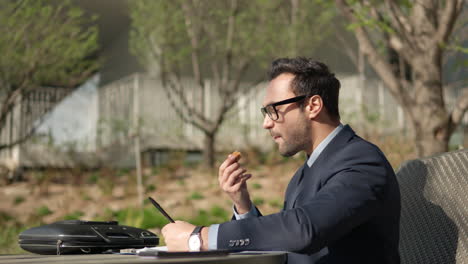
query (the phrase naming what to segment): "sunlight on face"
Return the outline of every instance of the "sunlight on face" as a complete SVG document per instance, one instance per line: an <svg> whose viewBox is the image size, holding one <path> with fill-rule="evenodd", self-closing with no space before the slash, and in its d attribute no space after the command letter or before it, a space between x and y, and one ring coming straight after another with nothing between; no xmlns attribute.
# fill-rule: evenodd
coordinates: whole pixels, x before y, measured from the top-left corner
<svg viewBox="0 0 468 264"><path fill-rule="evenodd" d="M267 115L264 119L263 127L269 131L273 139L278 145L280 154L284 156L291 156L300 151L305 150L308 140L309 133L311 125L302 108L299 107L297 103L290 103L292 104L281 105L276 107L279 117L277 121L272 121ZM295 75L286 73L280 75L269 83L264 100L264 105L266 105L297 96L290 90L290 85Z"/></svg>

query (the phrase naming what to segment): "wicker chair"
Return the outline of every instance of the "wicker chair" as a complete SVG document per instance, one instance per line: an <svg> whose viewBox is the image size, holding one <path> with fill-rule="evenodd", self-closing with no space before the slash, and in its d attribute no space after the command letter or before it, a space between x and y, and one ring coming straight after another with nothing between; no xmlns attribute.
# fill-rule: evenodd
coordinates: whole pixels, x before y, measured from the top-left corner
<svg viewBox="0 0 468 264"><path fill-rule="evenodd" d="M468 149L450 152L427 158L413 160L403 163L397 174L401 192L401 206L400 252L402 264L453 264L468 263Z"/></svg>

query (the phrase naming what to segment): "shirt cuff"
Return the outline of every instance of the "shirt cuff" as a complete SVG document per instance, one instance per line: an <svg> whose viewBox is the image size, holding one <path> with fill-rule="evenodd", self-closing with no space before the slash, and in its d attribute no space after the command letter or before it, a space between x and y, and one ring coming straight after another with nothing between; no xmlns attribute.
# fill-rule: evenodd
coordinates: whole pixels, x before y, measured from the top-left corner
<svg viewBox="0 0 468 264"><path fill-rule="evenodd" d="M219 224L214 224L210 226L208 232L208 250L217 250L217 240L218 236Z"/></svg>
<svg viewBox="0 0 468 264"><path fill-rule="evenodd" d="M238 214L236 210L235 206L233 206L233 210L234 214L236 220L239 220L252 217L258 217L259 215L257 210L253 203L251 201L251 207L250 211L244 214Z"/></svg>

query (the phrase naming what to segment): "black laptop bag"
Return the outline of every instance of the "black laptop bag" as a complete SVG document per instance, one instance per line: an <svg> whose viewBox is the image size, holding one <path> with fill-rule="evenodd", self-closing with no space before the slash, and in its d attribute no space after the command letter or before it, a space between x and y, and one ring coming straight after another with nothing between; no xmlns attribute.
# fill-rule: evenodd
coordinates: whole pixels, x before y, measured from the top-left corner
<svg viewBox="0 0 468 264"><path fill-rule="evenodd" d="M19 244L24 250L39 254L49 255L72 254L91 254L102 253L106 251L112 252L127 248L135 248L152 247L158 245L160 239L154 234L146 230L138 228L120 225L115 221L102 222L94 221L67 220L28 229L19 234Z"/></svg>

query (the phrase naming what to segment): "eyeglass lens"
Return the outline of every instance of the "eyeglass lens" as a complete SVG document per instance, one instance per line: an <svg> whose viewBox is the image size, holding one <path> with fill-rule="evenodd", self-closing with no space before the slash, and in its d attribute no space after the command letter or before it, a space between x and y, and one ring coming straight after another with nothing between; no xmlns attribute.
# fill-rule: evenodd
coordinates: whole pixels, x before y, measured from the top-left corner
<svg viewBox="0 0 468 264"><path fill-rule="evenodd" d="M278 115L276 110L274 106L272 105L267 105L266 107L262 108L262 113L264 117L267 113L269 117L269 118L273 120L274 121L278 119Z"/></svg>

